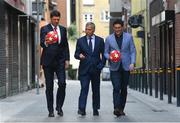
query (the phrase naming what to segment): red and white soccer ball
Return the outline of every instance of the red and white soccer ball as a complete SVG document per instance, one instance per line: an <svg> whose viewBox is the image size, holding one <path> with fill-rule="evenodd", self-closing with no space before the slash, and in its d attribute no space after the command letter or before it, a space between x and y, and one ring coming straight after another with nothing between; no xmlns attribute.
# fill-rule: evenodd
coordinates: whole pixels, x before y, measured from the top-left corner
<svg viewBox="0 0 180 123"><path fill-rule="evenodd" d="M47 37L48 39L47 44L52 44L57 42L58 40L58 36L57 32L53 31L51 31L47 33Z"/></svg>
<svg viewBox="0 0 180 123"><path fill-rule="evenodd" d="M117 62L120 60L121 56L120 52L118 50L114 50L110 52L110 59L111 61L116 63Z"/></svg>

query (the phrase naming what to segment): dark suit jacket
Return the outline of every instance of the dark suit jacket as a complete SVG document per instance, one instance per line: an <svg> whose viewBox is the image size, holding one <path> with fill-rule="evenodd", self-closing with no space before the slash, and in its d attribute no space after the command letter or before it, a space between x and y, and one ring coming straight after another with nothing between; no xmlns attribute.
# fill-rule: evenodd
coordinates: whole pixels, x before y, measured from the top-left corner
<svg viewBox="0 0 180 123"><path fill-rule="evenodd" d="M52 24L49 24L41 28L40 35L40 40L41 40L40 44L43 49L41 57L41 65L46 66L53 64L59 64L65 61L65 60L69 60L70 58L69 51L69 47L67 39L67 32L65 27L59 25L60 29L61 36L61 40L60 44L57 43L53 44L49 44L47 47L45 44L45 36L46 36L48 32L53 31L53 29L51 25Z"/></svg>
<svg viewBox="0 0 180 123"><path fill-rule="evenodd" d="M84 36L82 37L77 40L76 49L74 56L75 58L80 60L79 71L79 76L86 74L89 70L92 70L94 72L100 72L103 67L104 67L105 63L105 59L103 53L104 55L104 41L101 37L95 36L95 42L94 51L92 52L89 47L87 42L87 38L88 37ZM85 57L85 59L80 59L79 56L81 52ZM100 58L100 54L102 54L102 59Z"/></svg>

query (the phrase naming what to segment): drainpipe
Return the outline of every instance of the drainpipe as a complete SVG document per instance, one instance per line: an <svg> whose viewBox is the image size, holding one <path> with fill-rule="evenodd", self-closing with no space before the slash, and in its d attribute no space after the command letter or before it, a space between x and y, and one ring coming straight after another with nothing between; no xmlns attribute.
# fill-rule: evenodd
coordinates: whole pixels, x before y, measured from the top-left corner
<svg viewBox="0 0 180 123"><path fill-rule="evenodd" d="M26 39L28 44L29 42L29 36L28 38L29 30L29 20L28 22L29 16L27 15L18 15L18 89L20 93L21 89L21 79L20 81L21 76L20 73L21 65L20 60L21 62L21 55L20 57L21 52L20 43L20 18L25 17L27 18L27 36ZM27 63L28 61L27 66L27 72L28 70L27 77L27 82L29 88L30 85L30 70L29 65L30 67L30 63L29 60L30 62L29 55L29 44L27 47Z"/></svg>

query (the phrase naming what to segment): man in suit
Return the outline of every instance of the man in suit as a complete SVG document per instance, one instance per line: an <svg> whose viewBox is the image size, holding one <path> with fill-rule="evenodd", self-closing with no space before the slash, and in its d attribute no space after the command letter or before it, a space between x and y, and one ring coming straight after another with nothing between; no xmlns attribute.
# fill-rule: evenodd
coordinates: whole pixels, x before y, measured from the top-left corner
<svg viewBox="0 0 180 123"><path fill-rule="evenodd" d="M130 33L123 32L123 21L121 20L116 20L115 22L114 20L113 27L114 33L113 33L106 38L105 45L105 51L104 55L109 62L110 68L110 75L113 87L113 93L114 115L118 116L123 115L125 115L124 110L126 102L127 94L127 87L129 79L130 71L134 69L134 67L136 60L136 51L132 35L128 34ZM120 61L116 62L111 61L110 58L110 52L114 50L118 50L121 54L121 58Z"/></svg>
<svg viewBox="0 0 180 123"><path fill-rule="evenodd" d="M95 24L91 22L89 22L86 24L85 31L86 35L82 37L77 40L75 55L74 55L76 59L80 60L79 71L78 76L79 74L79 78L81 85L81 89L79 99L78 110L78 114L82 115L86 115L86 107L87 97L89 89L89 84L91 80L92 91L92 95L93 115L98 117L99 113L98 109L100 109L100 75L101 71L104 66L105 62L104 53L104 41L101 37L97 36L94 34L95 30Z"/></svg>
<svg viewBox="0 0 180 123"><path fill-rule="evenodd" d="M47 106L49 113L48 117L54 117L53 98L53 88L54 82L53 84L54 77L54 73L56 73L58 81L58 88L56 98L56 108L58 115L63 116L63 112L62 107L64 102L65 96L65 90L66 86L65 77L65 69L68 68L69 64L70 57L69 52L69 48L67 38L67 32L65 27L59 25L60 17L60 12L59 12L56 10L55 10L50 13L51 23L41 28L40 35L40 40L41 40L40 44L43 49L41 57L41 64L43 68L45 77L46 88L46 92ZM53 43L49 43L51 42L47 36L47 33L51 31L53 31L57 32L58 36L58 41Z"/></svg>

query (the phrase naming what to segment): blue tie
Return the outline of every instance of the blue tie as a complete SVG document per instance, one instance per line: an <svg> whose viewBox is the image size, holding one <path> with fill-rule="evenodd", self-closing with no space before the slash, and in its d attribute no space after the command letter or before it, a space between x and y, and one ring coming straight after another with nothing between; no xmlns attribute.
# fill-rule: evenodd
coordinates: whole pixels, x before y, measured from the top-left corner
<svg viewBox="0 0 180 123"><path fill-rule="evenodd" d="M91 39L93 38L89 37L89 47L91 51L93 51L92 47L92 43Z"/></svg>

